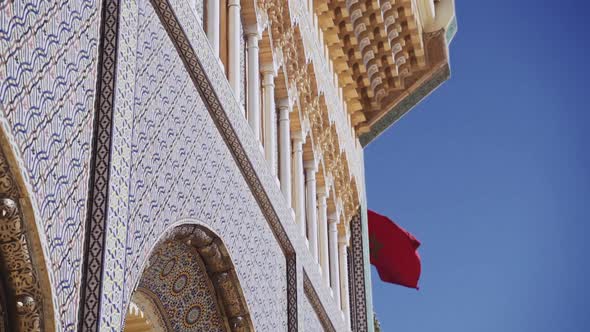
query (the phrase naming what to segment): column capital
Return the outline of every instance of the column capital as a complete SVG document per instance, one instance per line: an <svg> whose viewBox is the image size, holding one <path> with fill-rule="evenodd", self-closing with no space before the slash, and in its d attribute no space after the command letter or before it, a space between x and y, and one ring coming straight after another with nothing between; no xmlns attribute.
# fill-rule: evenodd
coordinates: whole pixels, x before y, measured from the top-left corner
<svg viewBox="0 0 590 332"><path fill-rule="evenodd" d="M288 98L284 98L280 100L279 100L277 105L280 111L281 110L286 109L290 111L291 111L291 107L290 102Z"/></svg>
<svg viewBox="0 0 590 332"><path fill-rule="evenodd" d="M260 38L260 34L259 29L257 24L251 24L244 27L244 31L247 37L256 37L256 41L258 41Z"/></svg>
<svg viewBox="0 0 590 332"><path fill-rule="evenodd" d="M240 0L229 0L228 3L228 7L230 7L235 6L240 7Z"/></svg>
<svg viewBox="0 0 590 332"><path fill-rule="evenodd" d="M293 141L298 142L304 143L305 141L305 137L302 130L298 130L291 133L291 137Z"/></svg>
<svg viewBox="0 0 590 332"><path fill-rule="evenodd" d="M273 77L276 76L276 69L273 63L265 63L260 66L261 73L265 75L266 76L270 74L272 74Z"/></svg>
<svg viewBox="0 0 590 332"><path fill-rule="evenodd" d="M344 228L344 232L339 232L338 237L338 243L343 246L347 246L349 245L349 241L350 235L348 229Z"/></svg>
<svg viewBox="0 0 590 332"><path fill-rule="evenodd" d="M309 171L314 171L314 173L317 169L317 164L315 160L316 159L314 159L310 160L304 161L304 168Z"/></svg>
<svg viewBox="0 0 590 332"><path fill-rule="evenodd" d="M329 224L333 224L335 225L339 224L339 220L338 215L336 212L333 212L328 215L328 220Z"/></svg>
<svg viewBox="0 0 590 332"><path fill-rule="evenodd" d="M263 64L261 67L261 73L263 74L263 78L262 85L265 86L274 86L274 78L276 74L275 67L271 64Z"/></svg>
<svg viewBox="0 0 590 332"><path fill-rule="evenodd" d="M327 200L327 199L329 195L328 188L324 186L320 186L322 187L318 187L317 192L318 197L322 199Z"/></svg>

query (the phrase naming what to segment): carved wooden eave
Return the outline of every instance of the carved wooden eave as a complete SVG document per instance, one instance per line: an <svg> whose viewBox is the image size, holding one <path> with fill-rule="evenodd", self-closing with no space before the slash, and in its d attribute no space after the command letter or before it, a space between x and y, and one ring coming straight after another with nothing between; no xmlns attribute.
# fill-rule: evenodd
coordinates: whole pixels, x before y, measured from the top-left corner
<svg viewBox="0 0 590 332"><path fill-rule="evenodd" d="M453 0L315 0L314 10L318 17L318 25L322 29L325 42L329 49L329 55L334 65L352 123L362 145L365 146L450 76L448 46L456 30L456 25Z"/></svg>

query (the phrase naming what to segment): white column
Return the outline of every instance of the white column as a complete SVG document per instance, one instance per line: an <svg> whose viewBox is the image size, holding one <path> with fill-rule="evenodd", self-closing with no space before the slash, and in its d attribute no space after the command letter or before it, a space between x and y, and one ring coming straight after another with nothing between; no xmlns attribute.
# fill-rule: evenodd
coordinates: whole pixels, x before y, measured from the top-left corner
<svg viewBox="0 0 590 332"><path fill-rule="evenodd" d="M248 62L247 95L247 99L248 121L257 140L260 139L260 81L259 56L258 40L259 41L258 29L256 25L252 25L246 29L247 37Z"/></svg>
<svg viewBox="0 0 590 332"><path fill-rule="evenodd" d="M339 268L338 237L338 232L337 228L338 220L338 214L333 212L328 218L328 233L329 251L330 273L330 282L336 304L337 303L339 307L341 303L340 296L340 277Z"/></svg>
<svg viewBox="0 0 590 332"><path fill-rule="evenodd" d="M291 168L290 119L290 108L288 99L284 99L279 102L279 134L280 142L279 149L280 171L279 169L280 177L280 186L288 204L291 205Z"/></svg>
<svg viewBox="0 0 590 332"><path fill-rule="evenodd" d="M349 297L349 291L348 270L347 266L348 260L347 248L348 244L348 235L340 233L338 244L339 246L339 254L341 285L341 307L344 314L348 329L350 329L350 320Z"/></svg>
<svg viewBox="0 0 590 332"><path fill-rule="evenodd" d="M264 144L265 156L271 168L273 175L277 176L276 167L276 132L275 128L276 124L276 112L274 96L274 70L271 64L262 66L264 94Z"/></svg>
<svg viewBox="0 0 590 332"><path fill-rule="evenodd" d="M241 77L240 58L241 54L240 49L240 40L242 37L240 34L240 27L241 23L240 14L240 0L229 0L228 3L228 76L230 84L234 92L235 96L239 99L241 88Z"/></svg>
<svg viewBox="0 0 590 332"><path fill-rule="evenodd" d="M207 0L207 20L206 18L207 24L207 36L216 57L219 58L220 46L220 0Z"/></svg>
<svg viewBox="0 0 590 332"><path fill-rule="evenodd" d="M327 218L327 189L323 187L318 190L318 212L319 234L319 249L320 263L322 275L325 284L328 289L330 284L329 273L328 245Z"/></svg>
<svg viewBox="0 0 590 332"><path fill-rule="evenodd" d="M303 133L300 131L294 133L293 138L293 194L294 200L293 205L295 209L296 219L297 222L300 226L302 236L306 237L305 208L305 189L304 178L303 155Z"/></svg>
<svg viewBox="0 0 590 332"><path fill-rule="evenodd" d="M306 198L307 206L306 204L307 220L307 235L311 252L313 257L317 262L319 257L318 252L318 240L317 217L317 206L316 183L316 164L314 160L305 161L304 165L306 172Z"/></svg>

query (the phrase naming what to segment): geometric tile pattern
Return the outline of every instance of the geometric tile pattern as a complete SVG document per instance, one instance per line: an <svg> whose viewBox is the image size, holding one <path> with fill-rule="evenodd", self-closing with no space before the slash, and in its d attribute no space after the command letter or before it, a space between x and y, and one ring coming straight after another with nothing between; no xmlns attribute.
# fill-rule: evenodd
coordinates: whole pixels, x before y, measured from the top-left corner
<svg viewBox="0 0 590 332"><path fill-rule="evenodd" d="M79 303L86 210L95 88L100 13L98 0L67 1L21 0L0 2L0 119L22 163L22 170L31 195L34 212L38 216L37 229L47 260L47 268L54 291L54 301L56 308L57 329L61 331L72 331L76 329L77 309Z"/></svg>
<svg viewBox="0 0 590 332"><path fill-rule="evenodd" d="M255 328L262 331L286 330L286 262L281 249L248 186L185 68L181 59L163 27L158 22L158 17L149 1L138 1L138 30L133 127L129 195L129 220L124 261L125 269L124 298L128 303L132 285L136 284L141 272L142 264L150 254L151 244L156 243L161 235L177 221L191 219L204 223L221 237L234 261Z"/></svg>
<svg viewBox="0 0 590 332"><path fill-rule="evenodd" d="M354 285L350 284L350 282L354 280L351 276L353 276L354 271L353 264L352 252L350 246L346 249L347 251L347 268L349 277L349 299L350 319L351 327L352 331L358 331L358 322L357 317L354 313L357 311L356 293Z"/></svg>
<svg viewBox="0 0 590 332"><path fill-rule="evenodd" d="M110 162L112 141L113 111L115 92L115 71L118 30L119 0L111 0L103 2L102 11L102 28L103 32L100 37L99 67L97 73L97 89L94 131L93 139L90 181L91 185L88 193L89 211L86 222L85 253L82 275L83 284L81 288L80 315L80 331L96 331L98 326L103 268L102 256L104 251L105 241L105 224L107 216Z"/></svg>
<svg viewBox="0 0 590 332"><path fill-rule="evenodd" d="M205 4L206 0L189 0L190 8L192 9L196 16L199 22L199 24L204 30L205 28L205 24L204 26L205 20Z"/></svg>
<svg viewBox="0 0 590 332"><path fill-rule="evenodd" d="M307 313L304 317L304 321L308 324L316 326L316 319L320 323L322 331L336 332L327 314L321 304L317 294L311 283L306 273L304 272L303 284L305 295L305 300L309 302L309 303L313 309L313 315ZM312 331L319 331L319 329L305 329Z"/></svg>
<svg viewBox="0 0 590 332"><path fill-rule="evenodd" d="M362 237L362 225L361 214L360 209L351 220L350 228L351 240L351 246L349 252L349 284L351 295L351 321L354 327L354 331L364 332L368 331L366 294L365 281L365 272L364 257Z"/></svg>
<svg viewBox="0 0 590 332"><path fill-rule="evenodd" d="M169 331L199 331L222 332L226 331L225 324L225 319L219 308L215 290L207 274L203 261L195 248L178 241L169 241L158 246L150 258L151 265L144 271L137 291L144 293L155 303Z"/></svg>
<svg viewBox="0 0 590 332"><path fill-rule="evenodd" d="M316 332L325 331L325 330L316 312L310 302L309 297L304 297L300 302L302 309L301 308L302 318L302 331Z"/></svg>
<svg viewBox="0 0 590 332"><path fill-rule="evenodd" d="M195 82L186 51L170 39L149 1L89 0L20 0L0 4L0 121L22 162L25 181L29 187L41 242L48 261L48 273L54 289L58 331L78 330L78 305L83 304L90 308L79 317L96 321L100 304L101 326L84 326L90 330L120 331L132 286L138 283L143 264L152 247L166 230L182 222L204 223L222 239L233 259L255 328L262 331L297 330L297 265L291 240L283 228L282 220L290 220L289 211L274 203L282 198L275 194L271 200L266 194L274 179L260 171L262 163L251 152L255 147L236 137L247 137L248 124L235 126L237 113L222 109L214 92ZM101 54L100 93L111 91L109 96L101 94L95 115L95 102L99 46ZM90 249L87 261L83 256L85 234L89 244L103 244L98 251ZM189 1L200 19L203 14L203 0ZM184 1L151 0L156 5L172 2L179 8ZM240 57L242 80L246 77L244 57ZM235 100L244 107L246 89ZM95 191L88 206L89 182ZM99 41L100 24L104 27L104 40ZM215 115L215 122L210 116L220 111L226 118ZM108 147L108 153L100 152L99 146ZM111 142L101 136L110 134ZM183 11L178 16L193 15ZM211 100L217 100L213 111Z"/></svg>
<svg viewBox="0 0 590 332"><path fill-rule="evenodd" d="M116 62L116 78L114 94L113 123L109 180L109 189L107 219L105 223L105 236L103 258L100 331L118 331L126 309L122 304L122 281L125 275L124 258L129 209L129 182L131 150L130 138L132 134L132 121L134 113L133 97L135 92L137 36L137 29L138 25L137 10L138 3L134 0L107 0L111 2L118 2L119 18L118 24L117 58L122 60Z"/></svg>

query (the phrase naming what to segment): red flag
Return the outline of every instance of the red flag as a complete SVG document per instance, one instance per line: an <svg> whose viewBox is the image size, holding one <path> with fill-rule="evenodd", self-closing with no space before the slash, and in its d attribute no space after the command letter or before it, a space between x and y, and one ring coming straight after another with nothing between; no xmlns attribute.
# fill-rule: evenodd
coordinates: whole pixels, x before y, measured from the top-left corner
<svg viewBox="0 0 590 332"><path fill-rule="evenodd" d="M418 289L418 282L421 270L421 264L417 249L421 243L409 233L397 225L390 219L374 212L368 209L368 224L370 251L370 261L377 269L380 277L383 281Z"/></svg>

